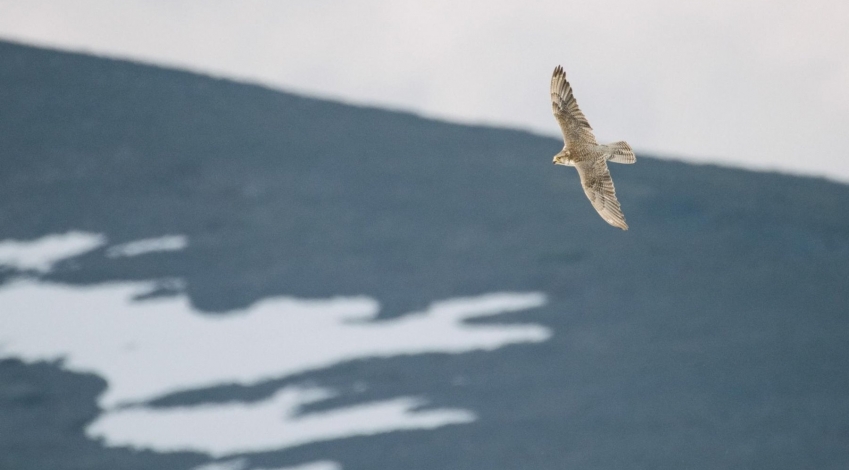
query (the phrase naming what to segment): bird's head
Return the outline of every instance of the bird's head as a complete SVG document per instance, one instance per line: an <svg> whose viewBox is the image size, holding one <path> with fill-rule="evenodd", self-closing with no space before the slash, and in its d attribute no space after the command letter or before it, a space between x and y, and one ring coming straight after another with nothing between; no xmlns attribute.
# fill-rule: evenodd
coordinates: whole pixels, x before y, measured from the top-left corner
<svg viewBox="0 0 849 470"><path fill-rule="evenodd" d="M563 150L554 156L553 161L554 164L564 165L568 165L568 161L572 158L569 150Z"/></svg>

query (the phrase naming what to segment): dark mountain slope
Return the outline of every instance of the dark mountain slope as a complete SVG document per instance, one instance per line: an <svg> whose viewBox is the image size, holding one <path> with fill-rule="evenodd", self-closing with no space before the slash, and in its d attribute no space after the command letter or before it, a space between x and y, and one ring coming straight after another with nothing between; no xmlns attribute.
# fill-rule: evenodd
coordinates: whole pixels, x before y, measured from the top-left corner
<svg viewBox="0 0 849 470"><path fill-rule="evenodd" d="M407 377L380 393L427 393L437 404L464 405L482 416L477 424L425 433L403 433L309 446L297 452L334 456L348 469L367 468L846 468L849 458L849 187L824 180L658 160L640 154L637 165L612 167L617 193L632 230L623 233L602 222L585 198L574 170L550 164L561 142L519 131L443 123L407 114L317 100L193 74L0 42L0 238L28 239L72 229L103 233L114 243L172 233L188 235L190 246L177 254L106 260L101 250L61 266L48 278L74 284L181 276L193 303L205 312L224 312L272 295L312 297L365 294L381 300L385 315L399 315L444 298L498 291L544 291L552 301L531 318L554 328L554 339L533 348L511 348L486 359L476 355L381 361L336 368L316 377L331 383L349 375L352 366L378 384L381 370ZM471 376L473 385L464 390L431 384L430 377L455 373ZM440 465L427 463L438 454L450 460ZM67 468L86 467L69 457ZM32 427L46 426L34 413ZM364 439L375 453L362 452ZM14 273L0 271L0 283Z"/></svg>

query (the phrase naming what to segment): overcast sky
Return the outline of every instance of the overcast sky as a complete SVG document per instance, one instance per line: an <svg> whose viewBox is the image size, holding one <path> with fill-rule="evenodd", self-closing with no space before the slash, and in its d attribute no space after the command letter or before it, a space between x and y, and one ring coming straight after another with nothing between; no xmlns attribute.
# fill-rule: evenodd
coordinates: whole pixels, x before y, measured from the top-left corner
<svg viewBox="0 0 849 470"><path fill-rule="evenodd" d="M849 5L848 1L715 0L695 3L677 0L592 0L465 1L454 0L272 1L0 0L0 38L180 67L322 97L407 110L448 120L518 127L549 135L559 134L549 106L548 83L555 64L564 65L580 105L601 141L626 140L640 151L689 160L821 175L849 183ZM551 155L528 155L548 160Z"/></svg>

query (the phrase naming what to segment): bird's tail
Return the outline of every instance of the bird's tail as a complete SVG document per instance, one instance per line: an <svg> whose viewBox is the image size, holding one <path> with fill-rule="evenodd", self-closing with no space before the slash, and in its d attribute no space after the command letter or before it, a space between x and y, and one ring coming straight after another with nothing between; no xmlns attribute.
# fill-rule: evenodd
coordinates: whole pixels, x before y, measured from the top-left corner
<svg viewBox="0 0 849 470"><path fill-rule="evenodd" d="M632 164L636 162L635 154L628 143L624 141L620 141L606 145L601 145L603 153L608 156L607 159L612 162L624 164Z"/></svg>

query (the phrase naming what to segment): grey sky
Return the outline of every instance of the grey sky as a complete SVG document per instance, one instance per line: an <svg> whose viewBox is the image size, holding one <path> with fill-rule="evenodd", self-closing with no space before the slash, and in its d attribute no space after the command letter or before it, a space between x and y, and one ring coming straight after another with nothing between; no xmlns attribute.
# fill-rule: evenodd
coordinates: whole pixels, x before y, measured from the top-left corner
<svg viewBox="0 0 849 470"><path fill-rule="evenodd" d="M707 2L602 0L598 1L529 0L518 2L432 0L421 2L395 0L333 1L87 1L0 0L0 38L171 65L314 95L408 110L456 121L509 125L552 135L559 133L550 111L547 83L554 65L564 65L581 106L601 140L628 140L636 149L691 160L820 175L849 182L849 1L720 0ZM549 155L527 156L548 159Z"/></svg>

